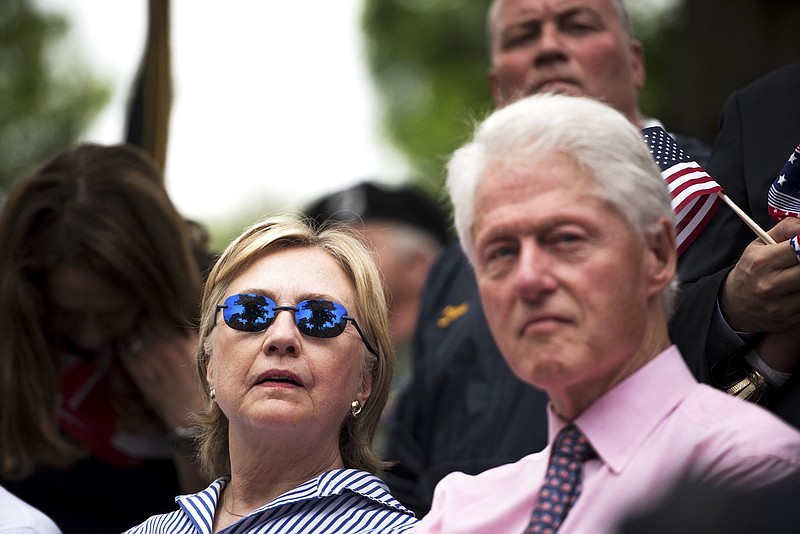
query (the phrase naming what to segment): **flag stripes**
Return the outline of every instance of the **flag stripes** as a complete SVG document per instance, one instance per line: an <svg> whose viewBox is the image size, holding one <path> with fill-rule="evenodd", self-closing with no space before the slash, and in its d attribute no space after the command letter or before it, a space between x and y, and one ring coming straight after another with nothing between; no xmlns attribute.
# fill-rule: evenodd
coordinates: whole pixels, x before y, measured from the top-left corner
<svg viewBox="0 0 800 534"><path fill-rule="evenodd" d="M721 203L717 193L723 193L722 187L711 178L702 167L685 154L675 141L663 128L657 126L644 129L642 133L655 162L661 171L662 176L666 182L671 196L671 204L675 214L674 223L676 234L676 245L679 255L685 251L711 219Z"/></svg>

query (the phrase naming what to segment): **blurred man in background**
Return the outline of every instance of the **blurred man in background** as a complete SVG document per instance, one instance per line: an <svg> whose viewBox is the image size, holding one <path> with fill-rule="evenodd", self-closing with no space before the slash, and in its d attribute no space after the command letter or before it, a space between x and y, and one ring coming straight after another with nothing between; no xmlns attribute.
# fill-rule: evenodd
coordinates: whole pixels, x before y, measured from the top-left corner
<svg viewBox="0 0 800 534"><path fill-rule="evenodd" d="M305 213L319 224L332 221L348 224L362 233L374 250L383 281L389 308L389 321L397 356L397 367L385 413L389 414L393 409L397 393L410 378L411 366L408 348L416 326L422 299L423 287L431 267L440 254L448 238L447 221L440 207L426 195L412 186L389 187L373 181L365 181L348 188L325 195L308 206ZM379 431L376 440L376 447L382 448L383 431Z"/></svg>

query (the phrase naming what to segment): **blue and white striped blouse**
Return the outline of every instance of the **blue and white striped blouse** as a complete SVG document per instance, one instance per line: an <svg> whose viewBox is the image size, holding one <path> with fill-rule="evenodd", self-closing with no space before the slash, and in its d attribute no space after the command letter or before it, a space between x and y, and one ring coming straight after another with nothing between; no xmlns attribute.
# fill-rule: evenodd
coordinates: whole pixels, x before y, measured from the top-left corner
<svg viewBox="0 0 800 534"><path fill-rule="evenodd" d="M384 483L377 477L364 471L349 469L337 469L325 473L278 497L249 514L223 531L227 534L316 533L320 534L367 533L400 533L411 529L418 521L411 511L402 506L389 492ZM124 534L211 534L216 504L230 477L221 477L200 493L176 497L180 510L152 517L140 525L129 530Z"/></svg>

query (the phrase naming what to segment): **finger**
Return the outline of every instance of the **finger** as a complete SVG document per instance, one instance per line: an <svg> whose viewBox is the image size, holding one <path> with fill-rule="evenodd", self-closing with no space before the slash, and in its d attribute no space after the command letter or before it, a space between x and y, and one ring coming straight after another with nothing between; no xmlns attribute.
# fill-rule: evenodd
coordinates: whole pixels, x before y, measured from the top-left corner
<svg viewBox="0 0 800 534"><path fill-rule="evenodd" d="M766 272L762 272L757 278L752 281L754 293L758 295L760 299L765 301L788 298L797 299L800 306L800 262L793 260L789 266Z"/></svg>
<svg viewBox="0 0 800 534"><path fill-rule="evenodd" d="M118 342L116 345L119 358L125 368L130 372L130 367L134 365L139 359L142 354L147 352L146 349L147 341L143 335L136 333L126 339Z"/></svg>
<svg viewBox="0 0 800 534"><path fill-rule="evenodd" d="M779 244L799 235L800 233L800 219L793 217L787 217L776 224L773 228L768 231L768 234Z"/></svg>
<svg viewBox="0 0 800 534"><path fill-rule="evenodd" d="M761 243L755 243L748 246L743 256L748 253L760 255L759 260L753 255L753 261L762 265L764 270L760 269L763 273L768 266L769 270L778 271L795 267L800 259L800 251L796 250L798 246L798 236L795 235L788 239L769 245Z"/></svg>

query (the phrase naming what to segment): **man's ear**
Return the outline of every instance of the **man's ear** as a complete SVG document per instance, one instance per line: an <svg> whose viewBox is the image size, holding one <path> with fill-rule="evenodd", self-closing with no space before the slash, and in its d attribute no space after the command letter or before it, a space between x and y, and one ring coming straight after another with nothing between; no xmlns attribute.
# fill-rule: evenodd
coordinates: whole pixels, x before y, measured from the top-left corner
<svg viewBox="0 0 800 534"><path fill-rule="evenodd" d="M675 245L675 235L672 221L665 217L661 217L653 226L651 231L646 233L647 262L648 276L651 294L656 294L669 285L675 276L677 268L677 251Z"/></svg>
<svg viewBox="0 0 800 534"><path fill-rule="evenodd" d="M633 74L634 83L638 92L643 88L646 82L645 55L643 46L637 39L631 39L629 44L631 53L631 59L632 63L631 67Z"/></svg>

